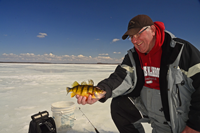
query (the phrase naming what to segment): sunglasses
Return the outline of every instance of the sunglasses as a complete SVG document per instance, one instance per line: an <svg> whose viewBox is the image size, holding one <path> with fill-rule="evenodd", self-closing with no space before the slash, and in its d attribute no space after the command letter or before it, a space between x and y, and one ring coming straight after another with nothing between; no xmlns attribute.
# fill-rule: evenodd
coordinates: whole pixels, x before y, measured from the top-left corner
<svg viewBox="0 0 200 133"><path fill-rule="evenodd" d="M133 35L129 35L128 38L128 39L131 38L132 40L133 36L136 40L137 39L140 37L141 33L145 31L146 29L150 27L151 26L147 26L147 27L137 33L138 34Z"/></svg>

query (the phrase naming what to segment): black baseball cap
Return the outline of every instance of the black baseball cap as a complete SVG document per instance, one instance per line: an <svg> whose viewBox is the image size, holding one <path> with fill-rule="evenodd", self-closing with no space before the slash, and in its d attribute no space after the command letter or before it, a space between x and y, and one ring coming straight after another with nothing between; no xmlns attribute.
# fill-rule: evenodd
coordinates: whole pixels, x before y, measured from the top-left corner
<svg viewBox="0 0 200 133"><path fill-rule="evenodd" d="M146 26L150 26L154 24L154 23L150 17L146 15L138 15L136 16L129 21L128 28L127 32L122 36L123 41L124 40L130 35L134 35L138 33L142 28Z"/></svg>

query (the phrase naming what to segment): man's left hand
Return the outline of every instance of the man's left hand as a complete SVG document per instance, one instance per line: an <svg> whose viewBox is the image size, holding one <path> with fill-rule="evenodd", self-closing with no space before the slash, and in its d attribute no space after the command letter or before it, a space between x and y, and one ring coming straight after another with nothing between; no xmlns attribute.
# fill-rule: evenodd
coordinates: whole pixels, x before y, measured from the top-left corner
<svg viewBox="0 0 200 133"><path fill-rule="evenodd" d="M186 126L182 133L200 133L200 132L197 131L187 126Z"/></svg>

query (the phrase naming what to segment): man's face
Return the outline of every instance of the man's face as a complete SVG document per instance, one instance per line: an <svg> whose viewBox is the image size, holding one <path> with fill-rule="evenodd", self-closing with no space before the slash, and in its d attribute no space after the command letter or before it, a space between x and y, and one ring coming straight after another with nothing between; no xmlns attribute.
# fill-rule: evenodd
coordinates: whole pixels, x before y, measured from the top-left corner
<svg viewBox="0 0 200 133"><path fill-rule="evenodd" d="M132 36L134 37L131 37L131 41L134 45L137 50L142 53L149 53L150 51L153 47L155 43L155 41L153 41L153 39L155 35L155 27L154 25L150 27L145 30L143 30L147 27L143 27L138 33L141 33L139 32L144 31L140 34L136 34L136 37Z"/></svg>

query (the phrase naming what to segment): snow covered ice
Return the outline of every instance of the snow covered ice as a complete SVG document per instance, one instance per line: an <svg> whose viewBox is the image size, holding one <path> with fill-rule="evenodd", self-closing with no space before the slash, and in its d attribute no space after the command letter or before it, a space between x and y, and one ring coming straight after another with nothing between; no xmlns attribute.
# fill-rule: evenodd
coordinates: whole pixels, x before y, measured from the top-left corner
<svg viewBox="0 0 200 133"><path fill-rule="evenodd" d="M95 85L100 81L108 77L115 69L117 65L109 65L87 64L27 64L5 63L1 63L0 66L0 133L28 133L29 125L32 115L45 110L49 112L52 117L51 104L55 102L64 101L71 101L75 103L77 108L75 111L75 115L76 119L72 129L66 133L95 133L94 129L92 126L79 110L78 107L82 108L81 109L90 120L95 127L102 133L119 133L113 122L110 115L110 98L107 102L103 103L98 102L92 105L80 105L76 103L76 98L71 98L70 95L66 95L66 87L70 87L74 81L81 82L85 80L92 79ZM145 124L145 129L147 133L151 131L150 125Z"/></svg>

